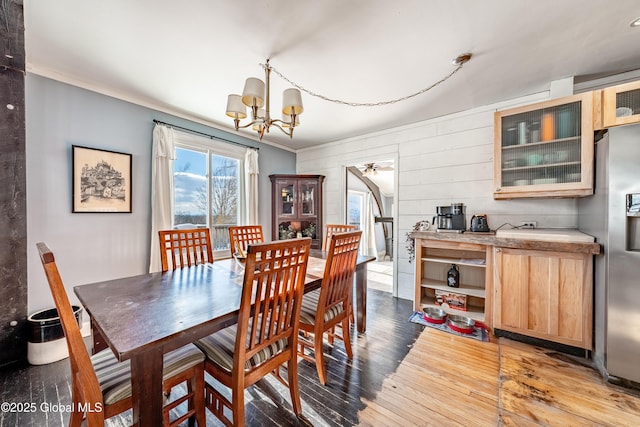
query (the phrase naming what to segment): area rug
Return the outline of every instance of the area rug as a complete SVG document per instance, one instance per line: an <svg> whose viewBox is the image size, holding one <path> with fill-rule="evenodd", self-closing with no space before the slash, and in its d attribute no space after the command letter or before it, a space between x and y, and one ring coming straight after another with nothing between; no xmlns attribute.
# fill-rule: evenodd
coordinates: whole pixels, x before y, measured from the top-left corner
<svg viewBox="0 0 640 427"><path fill-rule="evenodd" d="M462 333L452 330L449 326L447 322L441 324L437 324L426 321L422 312L416 311L410 316L409 321L440 330L451 334L474 339L482 341L489 341L489 335L487 330L485 327L476 325L473 332L468 334Z"/></svg>

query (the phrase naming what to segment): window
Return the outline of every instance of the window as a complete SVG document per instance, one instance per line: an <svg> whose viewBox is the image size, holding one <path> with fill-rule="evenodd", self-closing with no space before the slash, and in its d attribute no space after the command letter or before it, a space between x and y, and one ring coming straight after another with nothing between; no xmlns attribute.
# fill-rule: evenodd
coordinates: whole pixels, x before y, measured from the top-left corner
<svg viewBox="0 0 640 427"><path fill-rule="evenodd" d="M360 229L363 222L364 208L364 197L365 193L357 191L349 190L348 193L348 198L347 202L348 206L348 214L347 223L350 225L356 225Z"/></svg>
<svg viewBox="0 0 640 427"><path fill-rule="evenodd" d="M242 196L245 149L222 142L176 131L175 137L174 184L174 205L173 228L210 228L214 257L229 256L229 248L228 227L242 223L244 201Z"/></svg>

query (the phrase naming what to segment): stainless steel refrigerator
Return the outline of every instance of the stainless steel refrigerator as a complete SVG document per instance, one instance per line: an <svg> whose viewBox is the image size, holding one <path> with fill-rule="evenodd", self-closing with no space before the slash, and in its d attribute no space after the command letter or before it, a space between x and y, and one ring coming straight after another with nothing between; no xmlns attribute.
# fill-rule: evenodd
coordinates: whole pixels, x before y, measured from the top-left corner
<svg viewBox="0 0 640 427"><path fill-rule="evenodd" d="M579 229L596 237L596 241L603 246L603 254L595 257L594 284L594 335L595 345L593 355L594 362L611 382L627 383L632 386L640 385L640 125L629 125L611 128L596 145L595 178L595 195L578 200Z"/></svg>

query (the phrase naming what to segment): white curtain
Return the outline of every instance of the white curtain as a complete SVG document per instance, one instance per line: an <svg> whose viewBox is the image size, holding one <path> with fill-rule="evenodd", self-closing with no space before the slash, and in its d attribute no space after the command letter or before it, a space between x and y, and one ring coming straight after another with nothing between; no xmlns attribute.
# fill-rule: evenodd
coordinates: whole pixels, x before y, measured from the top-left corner
<svg viewBox="0 0 640 427"><path fill-rule="evenodd" d="M152 164L152 181L151 196L152 200L150 261L149 268L149 272L161 271L161 266L158 231L165 229L170 229L172 225L173 205L173 160L175 159L174 138L173 128L167 126L156 124L153 133Z"/></svg>
<svg viewBox="0 0 640 427"><path fill-rule="evenodd" d="M362 233L363 231L360 247L360 253L366 256L377 256L377 252L375 230L374 210L373 205L373 198L371 193L366 193L364 200L364 211L362 217Z"/></svg>
<svg viewBox="0 0 640 427"><path fill-rule="evenodd" d="M245 186L246 204L245 217L247 225L252 225L259 224L258 213L258 176L259 172L258 163L258 150L251 148L247 148L245 156Z"/></svg>

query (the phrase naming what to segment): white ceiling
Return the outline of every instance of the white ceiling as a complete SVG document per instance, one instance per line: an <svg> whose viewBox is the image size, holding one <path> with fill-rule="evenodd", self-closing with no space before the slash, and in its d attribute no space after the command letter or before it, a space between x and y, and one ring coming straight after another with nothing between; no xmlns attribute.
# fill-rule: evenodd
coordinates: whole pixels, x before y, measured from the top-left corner
<svg viewBox="0 0 640 427"><path fill-rule="evenodd" d="M241 93L246 76L265 77L260 65L269 56L273 67L303 87L326 96L353 102L376 102L402 97L428 87L454 70L450 60L467 51L474 56L456 75L436 88L407 101L382 107L356 108L331 103L303 93L304 110L292 141L275 129L266 137L268 141L295 149L316 145L419 121L549 89L549 82L573 76L579 79L640 69L640 28L629 28L629 23L640 16L640 3L636 0L538 0L534 2L499 0L460 0L438 1L412 0L188 0L111 0L103 2L82 0L25 0L25 33L28 71L155 108L209 125L232 130L232 121L224 115L228 93ZM290 86L272 74L272 114L280 110L282 90ZM254 133L247 130L240 132L254 139Z"/></svg>

